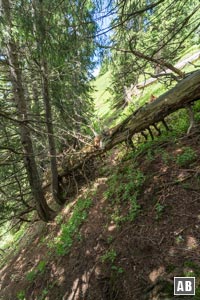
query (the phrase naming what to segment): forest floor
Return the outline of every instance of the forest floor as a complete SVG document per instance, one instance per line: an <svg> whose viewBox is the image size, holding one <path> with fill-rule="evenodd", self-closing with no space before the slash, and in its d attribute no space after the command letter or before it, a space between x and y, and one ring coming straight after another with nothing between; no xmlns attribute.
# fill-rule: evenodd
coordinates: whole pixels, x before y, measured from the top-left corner
<svg viewBox="0 0 200 300"><path fill-rule="evenodd" d="M146 151L140 153L134 161L131 154L120 157L118 150L112 150L96 172L96 178L92 185L96 190L88 196L92 199L92 204L88 210L88 215L84 217L84 221L75 234L70 250L63 253L54 250L54 244L69 220L76 198L71 203L71 207L66 206L55 221L46 225L40 222L31 225L22 239L17 253L9 255L0 272L0 300L105 300L176 299L173 295L173 276L196 276L196 295L188 299L200 299L200 183L200 136L198 132L193 132L189 137L183 136L173 141L155 143ZM116 201L114 192L110 198L106 197L113 183L107 179L114 174L120 174L119 186L127 184L127 175L126 171L136 168L144 175L142 187L137 195L138 206L134 208L136 213L134 218L126 218L130 211L130 201L123 201L123 193ZM128 192L130 197L136 191L132 190ZM85 192L82 187L82 196Z"/></svg>

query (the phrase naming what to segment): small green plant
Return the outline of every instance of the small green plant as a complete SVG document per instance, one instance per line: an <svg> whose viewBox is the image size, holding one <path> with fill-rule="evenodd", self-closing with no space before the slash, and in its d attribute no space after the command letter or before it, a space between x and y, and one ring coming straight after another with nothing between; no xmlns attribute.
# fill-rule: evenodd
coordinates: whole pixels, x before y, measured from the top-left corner
<svg viewBox="0 0 200 300"><path fill-rule="evenodd" d="M179 154L176 158L176 162L179 166L184 167L188 166L191 162L195 160L197 156L195 152L192 148L188 147L185 147L183 153Z"/></svg>
<svg viewBox="0 0 200 300"><path fill-rule="evenodd" d="M33 270L32 270L26 274L26 278L29 282L33 282L37 276L39 274L43 274L45 272L46 266L46 262L44 261L40 261L36 268Z"/></svg>
<svg viewBox="0 0 200 300"><path fill-rule="evenodd" d="M44 261L40 261L38 265L37 266L37 270L40 271L38 272L43 274L45 271L46 266L46 262Z"/></svg>
<svg viewBox="0 0 200 300"><path fill-rule="evenodd" d="M113 236L109 235L107 238L107 242L110 244L113 242L114 238Z"/></svg>
<svg viewBox="0 0 200 300"><path fill-rule="evenodd" d="M86 219L88 214L88 210L92 203L92 199L79 199L76 204L71 217L67 223L61 225L61 235L57 238L55 239L54 244L54 245L56 249L56 253L59 255L63 255L68 254L73 243L74 236L76 233L78 238L81 238L81 236L78 232L79 228L81 225Z"/></svg>
<svg viewBox="0 0 200 300"><path fill-rule="evenodd" d="M195 277L195 274L193 270L186 270L188 271L184 271L184 276L187 277Z"/></svg>
<svg viewBox="0 0 200 300"><path fill-rule="evenodd" d="M172 272L176 269L176 266L172 264L170 264L166 266L166 271L168 274Z"/></svg>
<svg viewBox="0 0 200 300"><path fill-rule="evenodd" d="M184 267L189 268L193 271L196 277L200 277L200 266L196 263L192 261L187 261L184 263Z"/></svg>
<svg viewBox="0 0 200 300"><path fill-rule="evenodd" d="M22 290L18 292L17 295L17 299L20 300L26 300L25 293L25 292L26 291Z"/></svg>
<svg viewBox="0 0 200 300"><path fill-rule="evenodd" d="M146 159L151 162L152 161L154 160L154 155L152 149L148 149L146 156Z"/></svg>
<svg viewBox="0 0 200 300"><path fill-rule="evenodd" d="M138 169L132 165L126 165L119 173L115 173L108 181L109 186L108 190L103 195L109 200L110 200L113 205L118 205L125 202L130 202L130 207L128 216L123 216L121 212L121 208L117 207L111 217L112 220L118 225L124 221L127 220L133 221L139 212L140 210L140 206L137 202L138 197L142 186L144 182L145 178L144 174Z"/></svg>
<svg viewBox="0 0 200 300"><path fill-rule="evenodd" d="M47 295L48 295L49 292L48 289L44 288L46 289L43 289L41 294L39 298L39 300L45 300Z"/></svg>
<svg viewBox="0 0 200 300"><path fill-rule="evenodd" d="M119 267L114 265L111 267L111 271L112 270L118 274L123 274L124 273L124 269L121 267Z"/></svg>
<svg viewBox="0 0 200 300"><path fill-rule="evenodd" d="M31 271L26 274L26 278L29 282L33 282L35 279L37 275L37 271L33 270Z"/></svg>
<svg viewBox="0 0 200 300"><path fill-rule="evenodd" d="M197 262L191 261L185 261L184 266L187 269L185 270L183 275L189 277L196 277L197 287L196 285L194 300L199 300L200 298L200 287L199 283L200 277L200 268L199 264L195 263Z"/></svg>
<svg viewBox="0 0 200 300"><path fill-rule="evenodd" d="M131 221L134 221L139 212L141 208L141 207L137 202L137 195L133 195L130 199L130 207L129 214L127 219Z"/></svg>
<svg viewBox="0 0 200 300"><path fill-rule="evenodd" d="M111 216L111 220L117 225L119 225L124 221L127 219L122 215L121 216L121 212L119 208L116 208Z"/></svg>
<svg viewBox="0 0 200 300"><path fill-rule="evenodd" d="M157 202L155 206L156 214L156 218L157 220L160 219L163 212L165 208L165 206L161 204L158 202Z"/></svg>
<svg viewBox="0 0 200 300"><path fill-rule="evenodd" d="M177 135L182 134L182 133L187 131L189 125L188 122L188 115L185 109L178 111L172 116L172 120L171 125L173 129L173 131L171 133L172 135L173 133ZM177 119L178 121L178 122L176 121Z"/></svg>
<svg viewBox="0 0 200 300"><path fill-rule="evenodd" d="M179 244L183 242L184 240L183 236L182 235L178 235L175 239L176 244Z"/></svg>
<svg viewBox="0 0 200 300"><path fill-rule="evenodd" d="M116 251L113 249L109 249L111 250L108 250L105 254L101 256L101 261L104 262L114 263L115 259L116 259L117 255Z"/></svg>
<svg viewBox="0 0 200 300"><path fill-rule="evenodd" d="M199 300L200 298L200 286L199 286L195 289L195 293L194 300Z"/></svg>
<svg viewBox="0 0 200 300"><path fill-rule="evenodd" d="M165 150L162 154L162 159L165 164L168 165L168 164L172 159L171 155L167 152Z"/></svg>
<svg viewBox="0 0 200 300"><path fill-rule="evenodd" d="M60 225L61 224L63 220L63 216L60 214L56 216L55 220L58 225Z"/></svg>

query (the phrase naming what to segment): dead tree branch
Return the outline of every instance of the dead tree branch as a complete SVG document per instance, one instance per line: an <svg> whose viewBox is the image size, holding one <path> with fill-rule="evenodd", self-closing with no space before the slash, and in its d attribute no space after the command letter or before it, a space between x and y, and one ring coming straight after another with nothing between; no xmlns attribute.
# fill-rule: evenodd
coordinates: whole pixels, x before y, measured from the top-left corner
<svg viewBox="0 0 200 300"><path fill-rule="evenodd" d="M83 165L86 161L96 156L99 156L106 151L111 149L118 144L123 142L127 140L127 136L131 137L135 134L143 131L148 128L152 125L158 122L163 121L165 117L178 110L185 107L192 102L196 101L200 99L200 70L194 72L187 77L182 80L174 87L165 93L160 96L153 102L145 105L136 110L133 114L128 117L121 123L113 128L110 129L110 135L106 137L103 149L95 149L95 147L88 147L88 149L84 148L83 151L79 151L79 153L72 153L70 159L68 159L69 163L65 171L60 174L61 177L71 173L72 172Z"/></svg>

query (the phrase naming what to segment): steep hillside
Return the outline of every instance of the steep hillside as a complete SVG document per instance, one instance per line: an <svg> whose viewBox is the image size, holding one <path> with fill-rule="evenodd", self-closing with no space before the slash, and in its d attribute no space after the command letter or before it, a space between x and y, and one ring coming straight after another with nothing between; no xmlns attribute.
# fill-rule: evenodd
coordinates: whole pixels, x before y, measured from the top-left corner
<svg viewBox="0 0 200 300"><path fill-rule="evenodd" d="M11 232L14 239L13 243L5 240L1 243L0 300L96 300L173 299L173 276L196 276L196 295L190 299L200 300L200 270L199 255L200 249L199 240L200 216L199 189L200 175L199 161L200 153L199 125L200 117L200 104L198 100L194 106L196 126L188 137L186 134L189 122L186 110L182 109L168 117L167 121L171 132L166 132L162 125L158 124L162 132L162 136L157 136L154 130L154 142L148 137L147 141L139 133L134 139L136 150L132 151L122 144L99 159L95 159L90 166L88 177L79 181L74 178L74 188L66 203L54 221L47 224L40 222L33 222L21 228L17 233ZM122 114L113 119L109 92L104 89L109 86L111 74L107 73L97 79L97 90L95 96L97 114L99 118L95 122L110 126L121 120L137 103L133 101L133 106L127 107ZM155 83L146 89L146 93L137 99L138 103L142 103L149 99L150 93L161 94L165 88L159 83Z"/></svg>
<svg viewBox="0 0 200 300"><path fill-rule="evenodd" d="M200 5L198 0L186 1L159 0L145 1L55 1L27 1L1 0L0 43L1 47L0 62L0 247L0 300L166 300L179 299L174 293L174 277L196 277L195 294L188 297L183 295L182 299L200 300L200 74L200 54L199 31ZM186 281L185 287L190 289Z"/></svg>
<svg viewBox="0 0 200 300"><path fill-rule="evenodd" d="M126 151L123 147L119 150L113 150L103 162L97 162L96 177L95 181L88 187L83 188L80 194L66 205L54 222L47 225L40 223L32 224L20 241L18 247L18 253L6 258L6 262L1 271L0 300L37 300L108 299L113 300L128 299L168 299L166 295L173 297L172 278L176 275L180 276L193 275L197 277L197 285L196 296L190 299L200 299L199 228L200 224L199 213L200 209L199 194L200 169L199 168L200 146L199 132L197 127L190 137L182 136L165 136L155 141L141 144L135 153Z"/></svg>

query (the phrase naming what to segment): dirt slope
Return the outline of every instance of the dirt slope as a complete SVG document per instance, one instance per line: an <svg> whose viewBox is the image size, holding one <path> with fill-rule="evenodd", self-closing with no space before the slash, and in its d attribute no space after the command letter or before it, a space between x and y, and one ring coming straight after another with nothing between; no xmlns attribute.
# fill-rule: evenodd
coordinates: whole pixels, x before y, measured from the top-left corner
<svg viewBox="0 0 200 300"><path fill-rule="evenodd" d="M95 300L174 299L172 281L174 276L194 275L197 279L197 284L196 296L190 299L200 299L200 288L198 287L200 278L200 200L200 146L199 132L189 137L184 137L174 142L161 143L159 147L156 143L149 150L138 155L137 167L146 177L138 197L139 212L134 220L126 219L130 209L130 203L122 200L107 199L106 194L110 187L106 177L115 173L123 175L125 168L136 168L132 158L114 161L116 155L112 154L105 163L103 169L107 164L107 170L99 176L95 182L96 190L92 197L92 203L88 216L81 227L69 253L60 256L48 246L60 232L61 224L56 221L47 225L40 223L32 225L26 237L26 241L22 240L20 252L9 261L2 269L0 273L0 300ZM62 225L67 223L70 214L73 210L64 208L62 214ZM120 221L115 218L116 211L121 217ZM187 149L192 149L194 155ZM37 274L33 273L37 267ZM185 151L186 155L181 155Z"/></svg>

